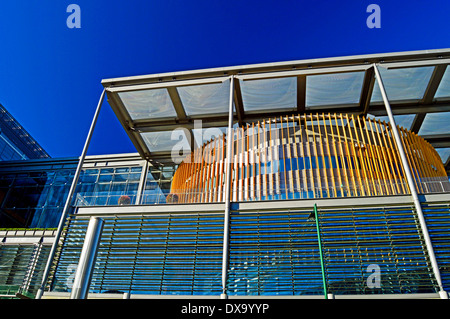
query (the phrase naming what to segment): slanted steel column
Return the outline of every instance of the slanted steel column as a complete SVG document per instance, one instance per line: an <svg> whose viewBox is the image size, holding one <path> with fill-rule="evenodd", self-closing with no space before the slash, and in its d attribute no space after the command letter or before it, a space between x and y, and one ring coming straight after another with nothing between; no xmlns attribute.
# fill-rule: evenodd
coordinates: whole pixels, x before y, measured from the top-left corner
<svg viewBox="0 0 450 319"><path fill-rule="evenodd" d="M96 217L91 217L87 229L85 239L79 260L78 266L76 272L70 299L86 299L87 297L91 280L93 271L93 267L96 259L104 223L103 219Z"/></svg>
<svg viewBox="0 0 450 319"><path fill-rule="evenodd" d="M41 285L37 292L36 299L40 299L42 297L49 274L50 270L60 239L63 227L64 227L72 200L84 161L93 133L100 111L104 98L105 94L105 90L104 88L101 95L95 112L81 156L80 156L78 164L72 183L59 223L55 237L49 256L43 275Z"/></svg>
<svg viewBox="0 0 450 319"><path fill-rule="evenodd" d="M320 233L319 221L318 216L317 208L317 204L314 204L314 212L316 227L318 242L320 257L321 270L323 283L323 287L324 295L325 299L328 299L328 294L327 289L326 278L325 274L324 261L322 249L322 243Z"/></svg>
<svg viewBox="0 0 450 319"><path fill-rule="evenodd" d="M403 168L405 172L408 184L413 200L419 220L426 245L427 250L436 280L439 287L439 293L441 297L447 299L448 297L443 288L441 277L434 251L428 231L418 195L409 165L403 147L392 112L382 79L376 64L373 64L375 74L382 96L388 117L391 124L392 130L394 137L395 143L399 152Z"/></svg>
<svg viewBox="0 0 450 319"><path fill-rule="evenodd" d="M230 142L232 133L233 117L233 106L234 84L234 76L230 76L230 81L229 109L228 129L227 132L227 141L226 139L227 147L226 166L225 193L225 199L224 222L223 249L222 268L222 290L221 299L226 299L227 297L226 285L227 281L228 258L229 250L229 231L230 209L231 173L232 151L232 145Z"/></svg>

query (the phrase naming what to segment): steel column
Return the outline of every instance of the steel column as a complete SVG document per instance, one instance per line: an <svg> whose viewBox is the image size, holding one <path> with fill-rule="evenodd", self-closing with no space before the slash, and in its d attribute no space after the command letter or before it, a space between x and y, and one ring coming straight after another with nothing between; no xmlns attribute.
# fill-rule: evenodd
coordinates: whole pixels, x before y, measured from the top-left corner
<svg viewBox="0 0 450 319"><path fill-rule="evenodd" d="M397 146L408 184L416 210L426 245L427 250L436 280L439 287L441 297L448 294L441 293L444 292L440 273L431 240L427 228L426 223L418 196L413 177L402 144L393 115L382 79L376 64L373 64L373 66L378 83L382 96L386 110L392 129L396 146Z"/></svg>
<svg viewBox="0 0 450 319"><path fill-rule="evenodd" d="M66 221L70 206L76 187L83 164L93 133L100 111L104 99L105 93L105 88L101 95L93 118L88 134L87 138L84 145L72 183L71 187L67 196L66 202L61 216L55 237L49 256L43 275L41 285L36 295L36 299L40 299L42 297L49 274L50 270L56 251L61 236L62 230Z"/></svg>
<svg viewBox="0 0 450 319"><path fill-rule="evenodd" d="M325 274L324 261L322 249L322 244L321 240L319 222L317 208L317 204L314 204L314 212L316 227L318 242L320 257L321 271L323 283L323 287L324 295L325 299L328 299L328 294L327 289L326 278Z"/></svg>
<svg viewBox="0 0 450 319"><path fill-rule="evenodd" d="M71 294L70 299L86 299L87 297L91 280L94 266L97 255L99 245L104 224L104 220L97 217L91 217L89 223L86 233L85 241L84 242L76 272Z"/></svg>
<svg viewBox="0 0 450 319"><path fill-rule="evenodd" d="M230 209L231 173L231 156L232 144L230 141L233 133L232 129L233 121L233 105L234 83L234 76L230 76L230 81L229 109L228 129L227 132L227 139L226 141L227 145L226 168L226 177L224 185L225 189L225 199L224 222L223 249L222 268L222 293L221 298L226 300L227 296L226 286L227 280L228 259L229 247L229 237Z"/></svg>

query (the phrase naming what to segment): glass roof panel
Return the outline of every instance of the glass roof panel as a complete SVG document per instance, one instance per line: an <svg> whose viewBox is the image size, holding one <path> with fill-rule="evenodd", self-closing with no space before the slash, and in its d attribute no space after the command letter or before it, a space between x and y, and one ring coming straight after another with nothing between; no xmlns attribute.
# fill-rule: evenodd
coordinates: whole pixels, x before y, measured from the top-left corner
<svg viewBox="0 0 450 319"><path fill-rule="evenodd" d="M176 112L174 108L170 97L166 88L162 89L156 89L126 92L119 92L118 94L128 112L133 120L172 117L176 116Z"/></svg>
<svg viewBox="0 0 450 319"><path fill-rule="evenodd" d="M172 151L173 149L180 150L184 150L190 152L190 146L184 130L179 129L171 131L147 132L141 133L142 138L151 152L155 152Z"/></svg>
<svg viewBox="0 0 450 319"><path fill-rule="evenodd" d="M297 77L284 77L286 78L281 78L240 81L241 90L244 108L245 111L264 110L279 110L284 109L295 110L297 103Z"/></svg>
<svg viewBox="0 0 450 319"><path fill-rule="evenodd" d="M450 156L450 148L436 148L436 150L441 158L442 162L445 164Z"/></svg>
<svg viewBox="0 0 450 319"><path fill-rule="evenodd" d="M228 80L221 83L217 83L201 85L178 87L177 89L184 108L187 115L209 114L228 113L229 105L229 95L230 85Z"/></svg>
<svg viewBox="0 0 450 319"><path fill-rule="evenodd" d="M397 125L406 129L411 129L412 124L414 121L416 115L414 114L408 114L404 115L394 115L394 119ZM389 122L389 117L387 116L375 116L377 117L372 117L377 120L384 121L387 123Z"/></svg>
<svg viewBox="0 0 450 319"><path fill-rule="evenodd" d="M326 105L352 104L359 103L364 77L364 72L353 72L349 73L341 73L317 75L308 76L306 84L306 106L310 107Z"/></svg>
<svg viewBox="0 0 450 319"><path fill-rule="evenodd" d="M421 135L447 134L450 133L450 125L448 124L450 121L450 112L440 112L436 113L428 113L425 117L418 134Z"/></svg>
<svg viewBox="0 0 450 319"><path fill-rule="evenodd" d="M435 96L436 98L445 97L450 97L450 69L447 65L447 67L439 86L436 92Z"/></svg>
<svg viewBox="0 0 450 319"><path fill-rule="evenodd" d="M396 69L386 69L380 66L379 69L387 94L389 101L402 100L417 100L422 98L424 94L434 69L434 66L428 67L420 67ZM371 100L371 102L377 102L382 101L382 97L378 83L376 79Z"/></svg>

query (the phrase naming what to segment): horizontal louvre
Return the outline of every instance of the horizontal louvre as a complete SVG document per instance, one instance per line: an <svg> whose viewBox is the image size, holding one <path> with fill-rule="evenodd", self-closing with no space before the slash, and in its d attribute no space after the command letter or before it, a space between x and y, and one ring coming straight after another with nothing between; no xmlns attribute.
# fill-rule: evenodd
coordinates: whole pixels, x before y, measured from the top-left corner
<svg viewBox="0 0 450 319"><path fill-rule="evenodd" d="M440 205L425 204L427 205L423 205L423 212L426 220L427 226L433 246L441 275L441 277L443 284L444 290L449 291L450 289L450 204Z"/></svg>
<svg viewBox="0 0 450 319"><path fill-rule="evenodd" d="M232 212L231 217L230 250L228 289L230 295L283 295L322 294L322 282L318 243L315 224L307 221L310 212L286 212L252 213Z"/></svg>
<svg viewBox="0 0 450 319"><path fill-rule="evenodd" d="M49 245L36 244L34 245L0 245L0 294L14 296L17 292L30 297L36 293L41 283L43 271L47 261L50 249Z"/></svg>
<svg viewBox="0 0 450 319"><path fill-rule="evenodd" d="M404 293L427 293L434 292L434 277L425 252L425 245L412 208L398 208L392 207L388 209L369 210L365 209L333 210L319 211L319 221L326 265L326 273L329 292L339 295L344 294L364 294L381 293L385 294ZM368 284L369 277L373 272L372 267L379 268L380 285L372 285Z"/></svg>
<svg viewBox="0 0 450 319"><path fill-rule="evenodd" d="M107 292L116 291L146 294L179 294L183 295L202 294L219 294L221 290L221 273L223 234L223 214L189 214L183 215L176 214L172 215L147 216L120 218L106 218L97 258L90 288L92 292ZM67 234L55 278L57 282L66 283L53 287L58 291L70 291L71 285L83 243L88 219L72 219Z"/></svg>

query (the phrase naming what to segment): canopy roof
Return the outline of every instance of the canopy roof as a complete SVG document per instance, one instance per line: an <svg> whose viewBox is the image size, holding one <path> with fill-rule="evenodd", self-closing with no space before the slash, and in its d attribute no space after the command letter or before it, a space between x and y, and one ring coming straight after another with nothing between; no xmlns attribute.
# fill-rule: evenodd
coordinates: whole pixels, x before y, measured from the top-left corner
<svg viewBox="0 0 450 319"><path fill-rule="evenodd" d="M106 90L108 101L141 156L152 161L170 161L171 148L178 142L179 133L183 135L184 146L192 149L203 143L202 130L212 127L224 128L228 127L228 115L230 91L230 79L233 79L234 123L242 125L270 117L289 115L296 113L319 113L326 112L351 113L387 119L385 108L374 72L373 64L378 64L396 123L422 136L436 148L448 170L450 153L450 70L450 49L433 50L315 59L217 68L118 78L104 79L102 83ZM175 139L171 138L172 130L182 128ZM200 129L196 124L195 120L202 120Z"/></svg>

